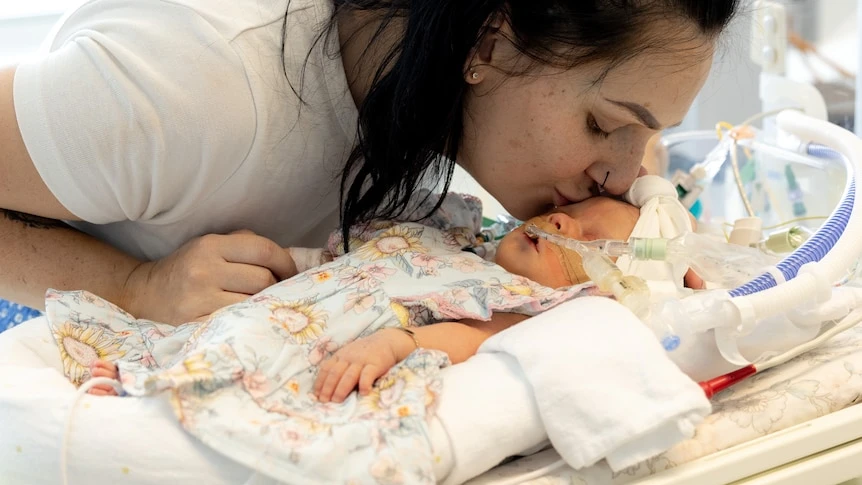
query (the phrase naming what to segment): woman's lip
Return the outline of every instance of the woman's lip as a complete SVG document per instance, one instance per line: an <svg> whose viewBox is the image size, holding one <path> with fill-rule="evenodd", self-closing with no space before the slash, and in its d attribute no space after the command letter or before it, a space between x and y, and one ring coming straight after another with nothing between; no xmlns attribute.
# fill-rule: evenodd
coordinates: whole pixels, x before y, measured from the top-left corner
<svg viewBox="0 0 862 485"><path fill-rule="evenodd" d="M554 193L553 202L557 207L567 206L573 202L567 198L563 195L557 190L555 189Z"/></svg>

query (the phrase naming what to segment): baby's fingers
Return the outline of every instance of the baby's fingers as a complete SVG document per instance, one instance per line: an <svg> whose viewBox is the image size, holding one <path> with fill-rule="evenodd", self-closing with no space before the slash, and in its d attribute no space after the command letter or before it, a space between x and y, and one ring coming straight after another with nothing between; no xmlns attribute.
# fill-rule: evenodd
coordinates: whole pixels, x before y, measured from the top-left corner
<svg viewBox="0 0 862 485"><path fill-rule="evenodd" d="M366 365L362 370L359 380L359 389L360 395L366 396L371 390L375 381L389 369L384 369L378 366L370 365Z"/></svg>
<svg viewBox="0 0 862 485"><path fill-rule="evenodd" d="M330 401L337 385L340 381L342 376L347 369L349 365L346 361L335 360L333 363L328 366L327 373L323 381L318 394L318 401L325 403ZM318 381L320 381L322 377L318 377Z"/></svg>
<svg viewBox="0 0 862 485"><path fill-rule="evenodd" d="M107 384L99 384L91 387L87 392L92 395L103 396L116 396L118 395L115 389L111 386Z"/></svg>
<svg viewBox="0 0 862 485"><path fill-rule="evenodd" d="M352 363L345 371L336 387L332 397L332 401L338 403L343 402L350 393L354 390L359 379L362 368L361 364Z"/></svg>

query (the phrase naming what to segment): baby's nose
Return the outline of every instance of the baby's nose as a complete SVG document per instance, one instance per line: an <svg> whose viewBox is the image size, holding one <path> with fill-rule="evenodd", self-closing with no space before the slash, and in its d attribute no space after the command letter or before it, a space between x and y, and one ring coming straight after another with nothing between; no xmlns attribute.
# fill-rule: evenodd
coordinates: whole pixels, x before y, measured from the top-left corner
<svg viewBox="0 0 862 485"><path fill-rule="evenodd" d="M548 220L550 223L554 225L558 233L565 235L569 234L572 227L572 221L571 217L564 213L557 212L549 215Z"/></svg>

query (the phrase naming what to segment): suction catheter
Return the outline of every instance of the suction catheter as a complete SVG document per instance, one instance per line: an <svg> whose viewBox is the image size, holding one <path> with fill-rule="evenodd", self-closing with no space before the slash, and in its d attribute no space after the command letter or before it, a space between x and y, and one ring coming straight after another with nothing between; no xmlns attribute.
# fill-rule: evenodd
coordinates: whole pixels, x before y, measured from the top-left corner
<svg viewBox="0 0 862 485"><path fill-rule="evenodd" d="M806 116L794 110L787 110L777 115L777 127L796 138L781 148L789 154L836 161L845 165L848 175L842 200L819 230L781 261L762 270L760 275L744 284L731 286L732 290L704 290L683 298L650 304L649 288L641 278L622 274L611 258L625 255L638 260L682 260L704 279L712 277L701 262L727 255L727 249L717 250L705 236L691 232L673 239L647 239L580 241L549 233L532 225L526 228L527 234L573 250L582 256L585 271L600 289L611 293L649 326L667 351L671 352L685 345L688 338L699 332L712 332L719 351L724 359L740 368L737 371L700 383L708 397L758 372L782 363L815 347L840 332L855 326L862 317L862 292L853 288L833 290L834 283L842 280L848 268L853 267L862 255L862 212L856 207L859 196L855 176L862 172L862 140L838 126ZM788 318L797 326L821 324L824 320L804 317L812 308L830 306L829 319L838 322L810 341L789 351L752 364L738 350L738 339L751 333L760 322L772 318ZM740 255L739 264L746 265L746 258L756 258L759 249L734 246L733 252Z"/></svg>

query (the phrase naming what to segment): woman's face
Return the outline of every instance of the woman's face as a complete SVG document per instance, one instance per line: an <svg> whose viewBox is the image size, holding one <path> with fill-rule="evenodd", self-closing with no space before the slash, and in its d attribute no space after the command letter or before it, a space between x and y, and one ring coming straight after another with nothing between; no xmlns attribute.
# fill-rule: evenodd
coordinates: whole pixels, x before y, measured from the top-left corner
<svg viewBox="0 0 862 485"><path fill-rule="evenodd" d="M691 46L678 45L669 53L644 53L611 70L601 82L595 82L601 72L601 66L564 71L549 67L539 67L525 75L512 77L500 71L517 69L522 60L511 44L498 33L479 48L473 64L477 77L466 76L471 88L465 103L464 132L458 163L468 172L515 217L525 220L559 206L583 200L597 193L600 185L610 194L623 194L638 175L645 146L649 138L660 130L680 123L707 78L712 58L712 45L696 39Z"/></svg>

